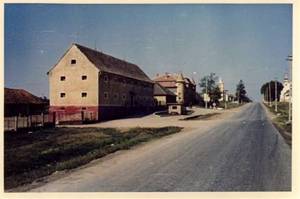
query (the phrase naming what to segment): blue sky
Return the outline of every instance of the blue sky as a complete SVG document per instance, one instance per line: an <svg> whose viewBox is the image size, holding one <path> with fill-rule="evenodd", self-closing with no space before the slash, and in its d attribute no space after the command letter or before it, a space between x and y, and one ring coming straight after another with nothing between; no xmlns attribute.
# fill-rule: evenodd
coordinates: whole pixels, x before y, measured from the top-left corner
<svg viewBox="0 0 300 199"><path fill-rule="evenodd" d="M205 75L214 72L224 80L226 89L233 93L240 78L244 81L249 97L260 101L259 87L265 82L277 77L282 80L284 73L288 71L286 56L292 53L292 6L288 4L244 5L212 5L206 4L186 5L91 5L43 4L5 4L5 87L24 88L39 96L48 96L48 83L47 72L70 46L74 42L94 48L95 46L103 52L139 65L151 79L158 73L171 72L182 72L186 75L192 77L197 81Z"/></svg>

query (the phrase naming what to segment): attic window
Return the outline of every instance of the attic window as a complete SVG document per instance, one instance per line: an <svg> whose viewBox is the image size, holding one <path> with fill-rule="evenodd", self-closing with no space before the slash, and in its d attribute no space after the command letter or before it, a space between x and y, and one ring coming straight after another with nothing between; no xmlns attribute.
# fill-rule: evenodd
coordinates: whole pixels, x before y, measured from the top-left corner
<svg viewBox="0 0 300 199"><path fill-rule="evenodd" d="M82 75L82 80L86 80L87 78L87 76L86 75Z"/></svg>
<svg viewBox="0 0 300 199"><path fill-rule="evenodd" d="M76 64L76 59L72 59L71 62L71 64Z"/></svg>
<svg viewBox="0 0 300 199"><path fill-rule="evenodd" d="M81 95L83 97L87 97L87 93L86 92L82 92Z"/></svg>
<svg viewBox="0 0 300 199"><path fill-rule="evenodd" d="M67 95L64 93L60 93L60 97L63 98Z"/></svg>
<svg viewBox="0 0 300 199"><path fill-rule="evenodd" d="M65 76L61 76L60 79L61 81L65 81L66 77Z"/></svg>

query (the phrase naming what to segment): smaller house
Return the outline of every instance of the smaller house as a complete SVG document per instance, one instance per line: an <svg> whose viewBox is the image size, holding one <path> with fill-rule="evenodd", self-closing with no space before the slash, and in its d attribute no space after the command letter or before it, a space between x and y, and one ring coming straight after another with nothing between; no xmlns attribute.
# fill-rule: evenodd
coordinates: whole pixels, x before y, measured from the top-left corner
<svg viewBox="0 0 300 199"><path fill-rule="evenodd" d="M176 101L176 95L168 89L164 87L157 83L155 83L154 86L154 93L153 95L157 106L165 106L171 103L175 103Z"/></svg>
<svg viewBox="0 0 300 199"><path fill-rule="evenodd" d="M4 88L4 116L7 117L18 116L37 115L42 113L43 112L47 111L48 105L49 104L48 100L45 100L32 94L25 90L21 89Z"/></svg>
<svg viewBox="0 0 300 199"><path fill-rule="evenodd" d="M283 85L283 88L280 94L280 102L289 102L291 98L290 93L291 88L292 84L293 83L289 80L288 75L289 74L285 74Z"/></svg>
<svg viewBox="0 0 300 199"><path fill-rule="evenodd" d="M161 75L157 74L155 78L153 80L154 82L159 84L163 87L169 90L176 95L177 99L176 100L177 102L186 106L192 105L196 103L196 84L194 80L184 76L182 73L177 74L166 73Z"/></svg>

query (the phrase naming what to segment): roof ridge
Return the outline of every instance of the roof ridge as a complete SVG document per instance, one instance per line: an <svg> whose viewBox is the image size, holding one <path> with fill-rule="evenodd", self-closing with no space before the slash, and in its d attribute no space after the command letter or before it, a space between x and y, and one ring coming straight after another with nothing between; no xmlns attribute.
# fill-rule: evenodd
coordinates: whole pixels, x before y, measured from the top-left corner
<svg viewBox="0 0 300 199"><path fill-rule="evenodd" d="M103 71L106 72L119 75L138 80L153 83L153 81L145 74L143 70L142 71L138 65L137 65L115 57L85 46L83 46L79 44L72 44L74 45L88 58L91 63L95 65L98 69Z"/></svg>

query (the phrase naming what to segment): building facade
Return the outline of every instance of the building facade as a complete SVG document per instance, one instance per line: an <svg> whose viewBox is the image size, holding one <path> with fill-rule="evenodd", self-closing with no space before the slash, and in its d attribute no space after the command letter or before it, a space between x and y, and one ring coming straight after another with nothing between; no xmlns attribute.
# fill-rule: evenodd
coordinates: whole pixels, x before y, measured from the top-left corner
<svg viewBox="0 0 300 199"><path fill-rule="evenodd" d="M182 104L186 105L191 105L195 104L196 98L196 85L193 79L192 80L187 77L184 77L183 74L174 74L166 73L161 75L157 74L155 78L152 80L154 81L170 91L176 95L176 102Z"/></svg>
<svg viewBox="0 0 300 199"><path fill-rule="evenodd" d="M224 93L225 95L224 90L224 81L220 78L219 77L218 86L221 93L221 97L220 97L219 101L224 101Z"/></svg>
<svg viewBox="0 0 300 199"><path fill-rule="evenodd" d="M288 74L285 74L284 80L283 83L283 88L280 94L280 102L289 102L291 98L290 96L290 92L292 84L288 77Z"/></svg>
<svg viewBox="0 0 300 199"><path fill-rule="evenodd" d="M153 87L154 83L148 77L138 66L86 47L78 44L72 44L71 46L52 69L48 73L49 80L50 112L55 112L58 118L62 115L82 113L84 118L91 120L104 120L122 117L130 113L148 109L154 106L153 95Z"/></svg>

